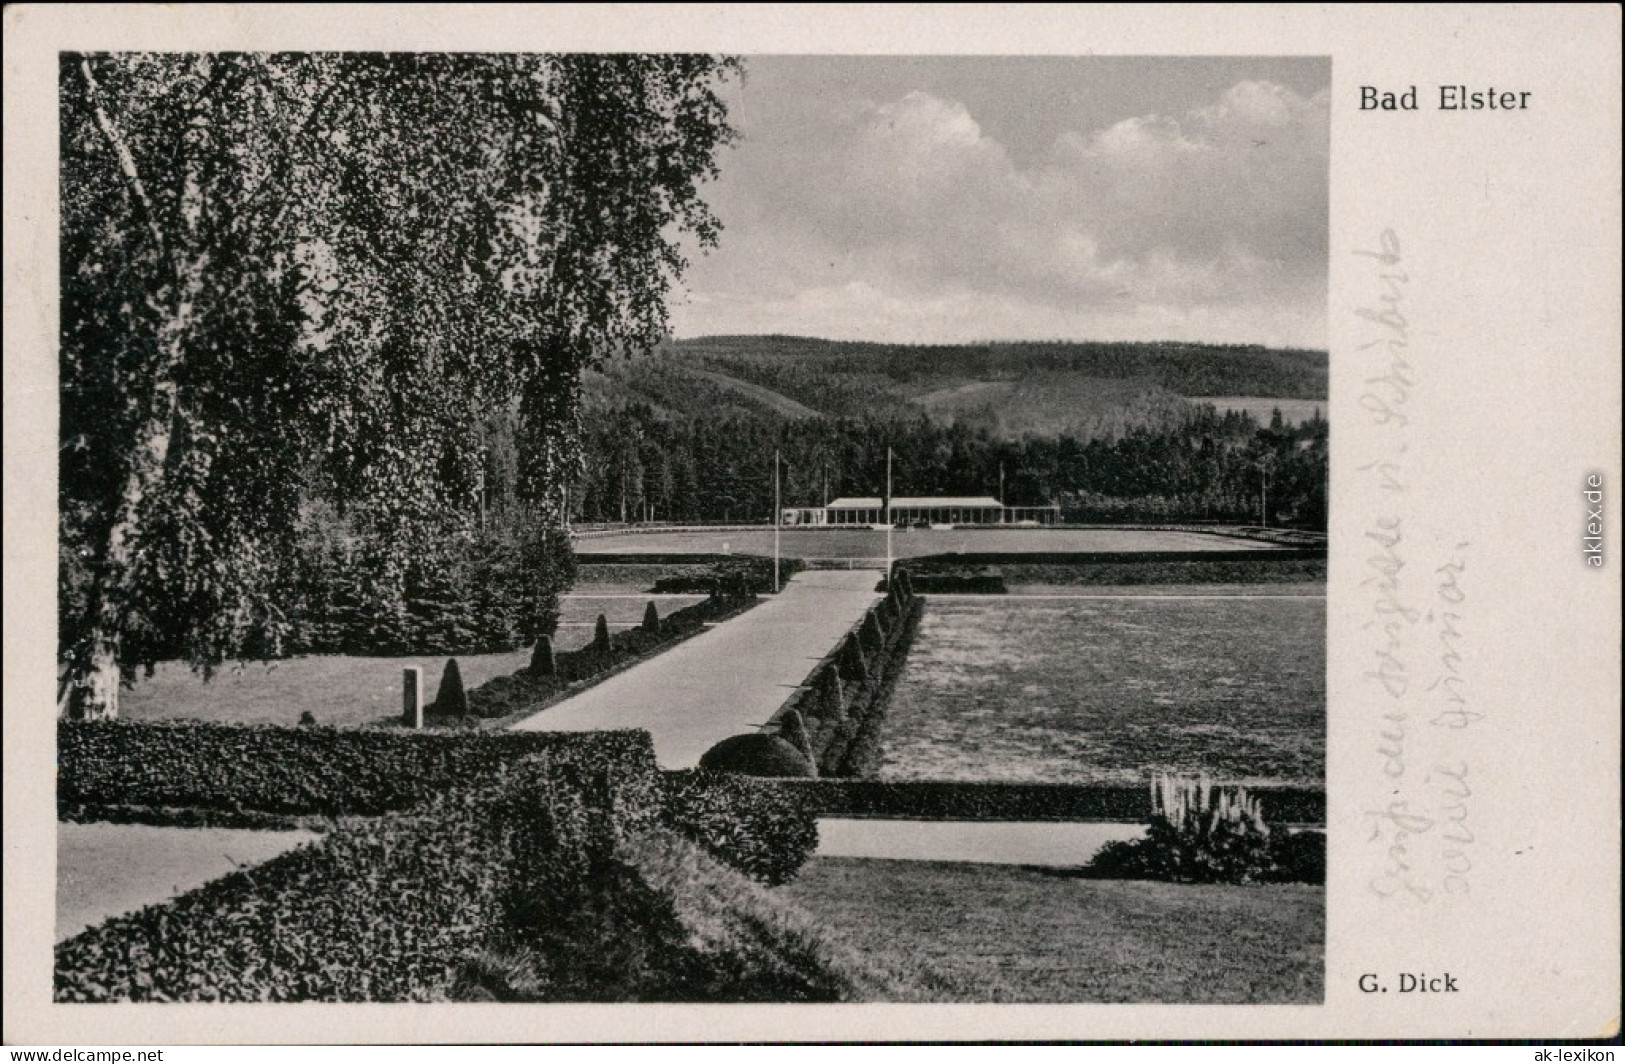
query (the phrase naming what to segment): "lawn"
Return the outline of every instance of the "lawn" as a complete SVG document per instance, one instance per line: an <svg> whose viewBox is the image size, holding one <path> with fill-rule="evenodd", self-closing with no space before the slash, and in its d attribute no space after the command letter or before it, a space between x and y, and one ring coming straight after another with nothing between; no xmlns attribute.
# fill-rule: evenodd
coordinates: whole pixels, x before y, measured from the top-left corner
<svg viewBox="0 0 1625 1064"><path fill-rule="evenodd" d="M780 893L831 927L852 929L851 943L879 964L914 963L963 986L972 1000L1002 1002L1320 1003L1323 998L1324 940L1324 888L1304 885L1200 885L1082 879L1059 870L990 864L815 857Z"/></svg>
<svg viewBox="0 0 1625 1064"><path fill-rule="evenodd" d="M320 655L227 667L207 683L181 663L159 663L151 678L142 678L120 696L120 717L132 720L191 719L230 723L297 724L303 711L310 711L319 725L358 726L400 717L403 667L415 665L422 667L426 702L433 698L447 659L443 656L383 657ZM471 687L529 665L528 649L504 654L457 656L465 686ZM590 628L576 629L584 643L591 636Z"/></svg>
<svg viewBox="0 0 1625 1064"><path fill-rule="evenodd" d="M208 683L181 663L162 663L120 696L120 716L130 720L195 719L226 722L294 725L307 709L322 725L353 726L377 723L400 715L402 668L415 665L423 669L426 702L433 698L448 656L379 657L313 655L265 663L251 662L222 668ZM601 613L615 630L640 623L651 596L640 594L649 585L641 582L611 583L600 580L565 598L554 643L557 650L575 650L591 641L597 616ZM456 656L466 688L474 688L497 676L510 674L529 665L529 648L506 653ZM704 598L697 595L653 599L662 617Z"/></svg>
<svg viewBox="0 0 1625 1064"><path fill-rule="evenodd" d="M1126 598L1100 601L991 596L980 599L928 599L926 613L890 705L881 777L908 779L1011 780L1134 784L1153 771L1207 772L1219 779L1323 785L1325 738L1325 604L1323 599L1224 599Z"/></svg>
<svg viewBox="0 0 1625 1064"><path fill-rule="evenodd" d="M954 552L978 553L1173 551L1221 551L1269 549L1269 545L1245 539L1191 532L1120 529L1011 529L911 530L892 533L893 556L899 558ZM630 533L580 539L573 546L584 564L595 554L710 553L773 555L775 537L771 528L747 531ZM782 556L806 558L885 558L887 537L885 531L832 529L819 531L785 530L779 534Z"/></svg>

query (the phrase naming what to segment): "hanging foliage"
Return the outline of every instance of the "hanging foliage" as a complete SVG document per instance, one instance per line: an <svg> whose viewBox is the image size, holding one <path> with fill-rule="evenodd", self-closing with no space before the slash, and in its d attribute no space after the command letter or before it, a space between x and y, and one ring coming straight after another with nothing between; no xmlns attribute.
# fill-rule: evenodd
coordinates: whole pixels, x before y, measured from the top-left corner
<svg viewBox="0 0 1625 1064"><path fill-rule="evenodd" d="M60 68L62 229L60 612L64 710L74 716L115 714L121 673L175 655L207 671L229 657L278 653L295 622L283 609L304 507L317 498L337 506L361 605L383 617L402 610L410 569L477 527L481 512L482 428L490 411L517 407L517 491L535 513L533 555L555 555L565 483L580 470L580 371L610 351L648 348L665 332L667 295L685 266L678 240L714 243L719 227L698 194L731 134L717 89L736 61L696 55L209 54L62 55Z"/></svg>

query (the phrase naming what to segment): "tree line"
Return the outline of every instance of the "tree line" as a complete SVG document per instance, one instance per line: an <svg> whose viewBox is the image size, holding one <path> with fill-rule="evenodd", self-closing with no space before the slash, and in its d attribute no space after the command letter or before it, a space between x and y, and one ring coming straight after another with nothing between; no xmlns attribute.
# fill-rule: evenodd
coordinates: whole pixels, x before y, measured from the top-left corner
<svg viewBox="0 0 1625 1064"><path fill-rule="evenodd" d="M766 522L773 511L773 454L780 454L780 498L785 507L816 507L843 495L876 496L884 488L888 450L892 453L895 495L995 495L1003 485L1003 501L1010 506L1060 505L1064 521L1210 521L1281 524L1324 530L1327 516L1328 423L1318 416L1299 424L1285 423L1278 414L1265 426L1246 413L1201 406L1178 425L1136 428L1115 438L1083 441L1068 435L1003 441L984 429L917 418L864 417L789 421L736 415L685 419L663 419L646 405L635 404L599 415L583 438L587 461L571 488L571 519L586 522Z"/></svg>

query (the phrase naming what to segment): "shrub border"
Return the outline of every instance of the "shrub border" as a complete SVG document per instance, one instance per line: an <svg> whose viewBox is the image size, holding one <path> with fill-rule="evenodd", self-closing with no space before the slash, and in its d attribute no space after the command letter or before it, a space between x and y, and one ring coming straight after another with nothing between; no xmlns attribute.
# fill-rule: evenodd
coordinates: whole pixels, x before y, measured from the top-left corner
<svg viewBox="0 0 1625 1064"><path fill-rule="evenodd" d="M775 730L791 710L797 710L808 724L820 774L841 777L869 775L877 768L887 709L899 675L924 612L925 598L913 593L910 582L899 580L897 589L868 608L863 615L816 664L800 686L772 716L764 727ZM855 654L862 657L864 676L843 706L842 721L829 722L820 702L828 674L841 675L843 663ZM874 638L866 635L878 623L882 634L880 647L866 647ZM880 622L881 616L890 616L890 622Z"/></svg>
<svg viewBox="0 0 1625 1064"><path fill-rule="evenodd" d="M652 772L656 767L649 733L638 730L572 732L305 728L192 721L109 721L59 721L57 730L58 810L80 820L151 815L173 823L187 815L173 810L208 810L214 826L228 826L231 818L263 822L260 817L364 817L401 812L536 754L548 754L559 763Z"/></svg>
<svg viewBox="0 0 1625 1064"><path fill-rule="evenodd" d="M424 1001L443 993L462 956L504 932L522 907L546 900L550 886L567 890L587 884L619 839L658 822L663 797L647 733L641 743L649 758L620 765L563 760L542 752L439 795L410 814L350 823L310 843L162 902L110 918L54 946L53 1001L167 1000ZM592 753L593 742L577 735L554 752ZM325 949L336 939L356 947L336 956Z"/></svg>
<svg viewBox="0 0 1625 1064"><path fill-rule="evenodd" d="M919 575L939 566L960 565L1046 565L1057 566L1123 563L1184 562L1230 562L1295 561L1323 559L1329 555L1325 548L1275 548L1202 551L1044 552L951 552L914 556L897 561L897 566Z"/></svg>

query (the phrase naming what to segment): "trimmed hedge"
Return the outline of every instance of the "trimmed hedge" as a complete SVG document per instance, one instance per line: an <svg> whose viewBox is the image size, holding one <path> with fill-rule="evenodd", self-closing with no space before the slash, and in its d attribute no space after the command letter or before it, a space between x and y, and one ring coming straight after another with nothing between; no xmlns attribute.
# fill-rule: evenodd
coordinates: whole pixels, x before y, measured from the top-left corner
<svg viewBox="0 0 1625 1064"><path fill-rule="evenodd" d="M318 816L375 815L407 809L442 791L489 776L502 766L547 751L562 761L634 774L655 772L652 744L646 732L624 731L580 734L543 732L359 730L221 724L195 721L139 722L117 721L63 721L58 724L58 806L143 806Z"/></svg>
<svg viewBox="0 0 1625 1064"><path fill-rule="evenodd" d="M645 587L651 592L665 594L710 594L730 585L749 594L772 593L773 558L746 554L642 555L590 555L583 555L578 572L578 584L630 584ZM780 578L783 583L806 568L805 562L799 558L780 557Z"/></svg>
<svg viewBox="0 0 1625 1064"><path fill-rule="evenodd" d="M877 655L878 664L872 673L866 696L850 712L851 736L838 762L833 762L831 775L855 777L870 776L879 770L886 717L892 696L924 610L924 599L914 598L909 601L900 624L896 626L883 652Z"/></svg>
<svg viewBox="0 0 1625 1064"><path fill-rule="evenodd" d="M667 829L655 828L630 839L584 894L554 911L546 923L516 934L512 942L472 958L448 997L457 1001L512 1002L666 1002L744 1003L891 1002L966 1000L959 988L912 961L876 960L857 951L828 923L715 860L704 848Z"/></svg>
<svg viewBox="0 0 1625 1064"><path fill-rule="evenodd" d="M114 918L56 946L55 1001L423 1001L441 997L464 959L546 904L551 892L589 884L620 839L657 823L659 794L655 773L627 774L557 758L569 750L562 747L440 797L414 815L354 823L259 866L224 877L170 901Z"/></svg>
<svg viewBox="0 0 1625 1064"><path fill-rule="evenodd" d="M1275 865L1270 881L1287 882L1326 883L1326 869L1327 840L1324 832L1305 830L1287 833L1278 833L1272 837L1272 855Z"/></svg>
<svg viewBox="0 0 1625 1064"><path fill-rule="evenodd" d="M161 807L115 804L71 804L58 806L57 817L59 822L80 823L138 824L163 827L245 829L254 830L284 830L303 829L318 832L330 830L335 822L333 817L309 815L268 813L249 810L225 810L190 807Z"/></svg>
<svg viewBox="0 0 1625 1064"><path fill-rule="evenodd" d="M653 909L604 911L602 890L626 869L623 849L662 825L686 835L729 866L770 885L790 880L817 848L816 821L803 800L762 781L699 771L663 774L656 770L649 736L639 733L502 734L500 746L541 744L542 750L493 767L400 815L338 823L320 840L172 899L89 929L55 947L55 1000L65 1002L144 1001L427 1001L444 999L470 962L568 923L622 922L582 941L647 942L664 926L660 915L667 903L639 888ZM219 754L221 731L276 747L261 754L307 753L277 740L314 733L284 729L110 723L65 728L68 749L105 751L134 735L171 741L209 736L201 745ZM344 732L384 762L405 748L489 747L488 736ZM587 969L618 963L609 956L580 957L567 951L548 954L551 963L577 975L581 1000L601 1000L614 989ZM710 965L725 985L732 954L706 947L675 968ZM154 752L159 745L124 742L122 752ZM763 964L783 966L774 959L783 942L761 957Z"/></svg>
<svg viewBox="0 0 1625 1064"><path fill-rule="evenodd" d="M774 563L771 558L752 555L716 555L702 568L687 567L681 572L657 578L651 588L655 594L712 594L722 592L737 594L773 594ZM782 584L806 568L805 563L798 558L781 558L779 562L779 577ZM686 556L691 563L696 556Z"/></svg>
<svg viewBox="0 0 1625 1064"><path fill-rule="evenodd" d="M792 711L800 714L815 755L820 777L869 775L878 768L886 708L924 610L924 600L914 596L906 582L899 580L896 588L870 610L811 672L804 686L783 705L773 719L781 725Z"/></svg>
<svg viewBox="0 0 1625 1064"><path fill-rule="evenodd" d="M1036 552L983 552L949 553L911 557L897 564L911 571L916 583L921 575L934 569L968 566L1019 565L1082 566L1105 564L1131 564L1181 562L1226 563L1301 561L1327 558L1326 547L1308 548L1244 549L1215 551Z"/></svg>
<svg viewBox="0 0 1625 1064"><path fill-rule="evenodd" d="M906 560L898 565L916 567L915 581L920 590L947 593L1004 593L1006 583L1084 586L1149 586L1171 584L1271 584L1287 582L1320 582L1326 580L1326 553L1283 550L1275 551L1207 552L1206 557L1181 556L1149 560L1103 554L1085 555L1068 562L1037 560L1040 556L1007 555L992 569L950 556Z"/></svg>
<svg viewBox="0 0 1625 1064"><path fill-rule="evenodd" d="M755 732L731 736L716 743L703 754L698 765L703 769L756 777L812 777L817 775L815 765L794 742L776 733Z"/></svg>
<svg viewBox="0 0 1625 1064"><path fill-rule="evenodd" d="M818 847L816 819L810 805L797 791L776 786L778 781L703 770L662 772L663 818L666 824L704 846L718 859L751 877L773 886L790 880Z"/></svg>
<svg viewBox="0 0 1625 1064"><path fill-rule="evenodd" d="M922 574L916 583L920 591L931 593L954 594L1006 594L1008 590L1004 575L974 572L961 574Z"/></svg>
<svg viewBox="0 0 1625 1064"><path fill-rule="evenodd" d="M1190 883L1325 883L1325 836L1317 831L1230 835L1202 846L1180 837L1165 821L1154 821L1146 838L1110 841L1098 851L1082 873L1096 879L1135 879Z"/></svg>
<svg viewBox="0 0 1625 1064"><path fill-rule="evenodd" d="M1144 822L1152 813L1150 796L1145 786L1112 786L1046 783L821 778L817 780L775 779L772 785L806 803L816 816L831 817L938 820L1032 820ZM1248 792L1259 798L1271 824L1323 824L1325 820L1325 792L1315 788L1248 786Z"/></svg>

